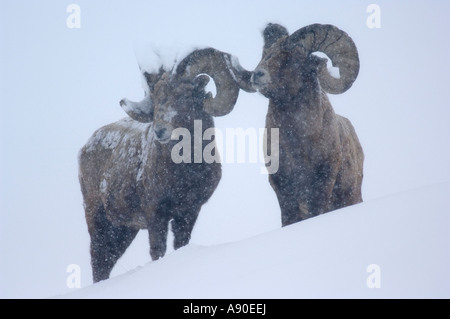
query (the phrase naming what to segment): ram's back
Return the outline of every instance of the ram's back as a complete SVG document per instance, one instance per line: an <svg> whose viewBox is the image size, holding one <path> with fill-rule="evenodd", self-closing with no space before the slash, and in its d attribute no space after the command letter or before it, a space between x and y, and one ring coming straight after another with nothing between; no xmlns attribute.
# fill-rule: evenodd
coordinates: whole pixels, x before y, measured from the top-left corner
<svg viewBox="0 0 450 319"><path fill-rule="evenodd" d="M151 123L143 124L128 118L119 121L103 127L96 131L80 151L79 156L79 176L86 212L92 211L93 214L99 207L103 206L110 220L117 224L135 224L141 228L145 226L141 223L140 210L140 200L137 191L143 170L152 149L153 141L153 127Z"/></svg>

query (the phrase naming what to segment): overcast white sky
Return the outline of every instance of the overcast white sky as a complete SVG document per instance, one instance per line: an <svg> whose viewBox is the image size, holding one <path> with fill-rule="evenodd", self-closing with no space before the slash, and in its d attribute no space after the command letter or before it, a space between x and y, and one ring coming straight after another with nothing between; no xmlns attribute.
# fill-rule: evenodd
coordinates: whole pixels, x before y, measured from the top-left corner
<svg viewBox="0 0 450 319"><path fill-rule="evenodd" d="M0 297L17 296L46 296L65 291L66 266L72 263L80 264L84 272L83 283L90 283L88 237L78 182L77 152L96 129L125 116L118 103L124 96L138 101L143 95L134 48L151 43L158 45L172 43L184 46L206 45L235 54L246 69L253 69L260 60L262 43L261 32L267 22L280 22L292 32L311 23L332 23L347 32L357 44L361 61L360 75L351 89L342 95L330 97L336 111L351 120L361 140L366 156L363 190L364 200L371 200L401 191L450 179L450 127L449 62L450 46L448 40L450 3L444 0L424 1L269 1L46 1L0 0ZM260 164L250 165L224 165L222 182L211 200L202 211L192 238L194 243L209 244L233 241L279 227L279 207L266 176L259 174ZM215 120L219 128L263 128L268 101L258 94L242 93L231 115ZM68 29L66 7L73 2L81 7L81 29ZM381 7L381 29L367 28L367 8L373 2ZM118 272L134 267L133 261L147 258L146 237L142 236L128 265L125 260Z"/></svg>

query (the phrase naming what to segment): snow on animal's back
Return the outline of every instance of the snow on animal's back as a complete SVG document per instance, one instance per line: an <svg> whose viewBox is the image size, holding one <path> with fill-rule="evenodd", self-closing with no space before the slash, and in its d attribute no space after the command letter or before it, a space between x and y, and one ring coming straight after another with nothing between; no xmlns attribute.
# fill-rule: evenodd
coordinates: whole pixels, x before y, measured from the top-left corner
<svg viewBox="0 0 450 319"><path fill-rule="evenodd" d="M153 131L153 123L141 123L129 118L125 118L97 130L82 149L79 155L81 173L84 178L82 184L86 189L86 194L94 194L94 206L103 205L106 209L107 215L115 220L119 219L138 228L145 228L146 224L141 213L133 208L135 204L130 196L134 194L141 180L144 168L155 147ZM112 195L117 193L126 194L124 198Z"/></svg>
<svg viewBox="0 0 450 319"><path fill-rule="evenodd" d="M88 141L85 147L87 152L93 151L99 147L106 149L112 150L118 147L122 143L130 143L133 145L144 142L144 141L151 142L151 140L147 140L147 137L151 139L153 130L153 123L141 123L129 118L123 118L123 119L103 127L97 130Z"/></svg>

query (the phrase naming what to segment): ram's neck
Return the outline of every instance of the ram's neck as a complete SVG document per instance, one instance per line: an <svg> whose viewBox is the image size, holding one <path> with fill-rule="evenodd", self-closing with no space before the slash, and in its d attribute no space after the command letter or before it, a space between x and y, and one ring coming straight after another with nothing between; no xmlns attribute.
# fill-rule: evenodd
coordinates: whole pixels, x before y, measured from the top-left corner
<svg viewBox="0 0 450 319"><path fill-rule="evenodd" d="M296 134L297 138L316 138L323 130L325 113L332 111L328 98L324 92L319 88L301 90L297 96L292 96L281 99L271 99L265 125L269 128L278 127L280 130L280 134L289 137Z"/></svg>

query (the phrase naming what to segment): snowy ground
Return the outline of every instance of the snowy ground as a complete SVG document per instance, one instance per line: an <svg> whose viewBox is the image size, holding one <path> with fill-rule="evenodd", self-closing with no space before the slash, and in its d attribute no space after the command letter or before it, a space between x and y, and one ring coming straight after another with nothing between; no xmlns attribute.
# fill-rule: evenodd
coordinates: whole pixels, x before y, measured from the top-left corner
<svg viewBox="0 0 450 319"><path fill-rule="evenodd" d="M445 40L450 29L450 1L399 0L297 1L286 0L164 1L57 0L25 1L0 0L0 298L43 298L74 293L73 297L113 296L118 297L220 296L279 297L349 296L364 297L395 296L448 296L449 210L446 200L449 194L450 170L450 96L448 88L450 42ZM279 205L265 175L260 174L261 163L227 164L223 166L223 177L214 195L202 209L192 235L191 245L177 252L170 251L163 260L149 264L148 235L143 230L115 266L111 281L93 286L90 266L89 241L78 180L77 153L97 128L127 116L118 104L121 99L140 100L144 96L137 60L150 60L145 51L148 47L174 44L179 48L210 46L237 56L243 67L253 70L260 61L263 42L260 32L269 21L283 24L291 33L311 23L333 24L347 32L357 45L361 62L360 73L351 89L344 94L328 96L337 114L350 118L365 151L363 191L364 204L281 229ZM268 102L262 95L242 92L234 109L229 115L216 119L216 126L225 132L227 128L263 128ZM67 7L74 2L82 9L80 29L67 27ZM381 289L367 289L368 265L380 265ZM381 28L371 28L368 22L373 2L380 7ZM81 291L66 284L74 269L80 269ZM162 51L161 59L167 62L169 55ZM402 193L409 189L420 189L411 193Z"/></svg>
<svg viewBox="0 0 450 319"><path fill-rule="evenodd" d="M111 279L59 297L64 298L371 298L450 298L450 238L448 232L450 221L448 202L450 183L445 183L397 194L346 208L244 240L222 245L202 246L192 244L172 253L164 258Z"/></svg>

